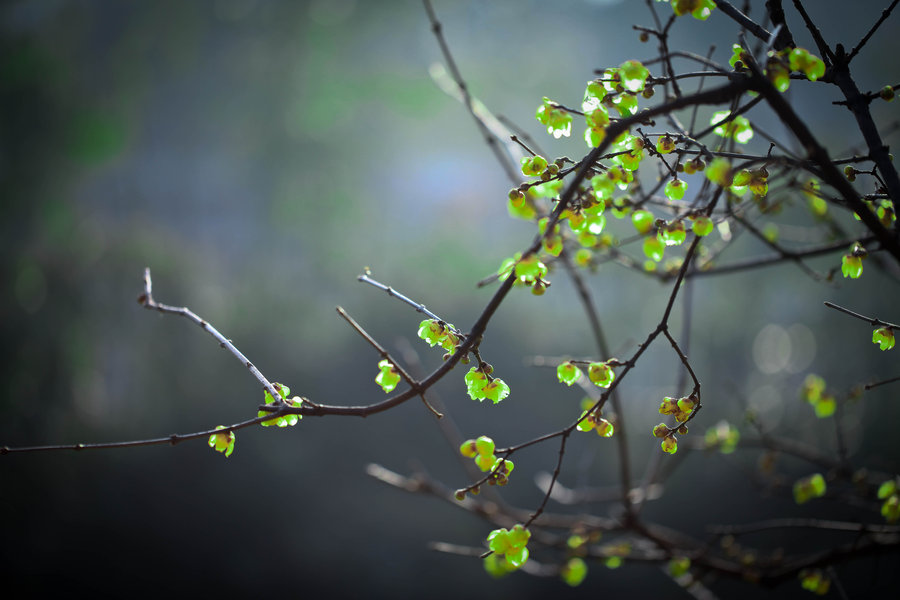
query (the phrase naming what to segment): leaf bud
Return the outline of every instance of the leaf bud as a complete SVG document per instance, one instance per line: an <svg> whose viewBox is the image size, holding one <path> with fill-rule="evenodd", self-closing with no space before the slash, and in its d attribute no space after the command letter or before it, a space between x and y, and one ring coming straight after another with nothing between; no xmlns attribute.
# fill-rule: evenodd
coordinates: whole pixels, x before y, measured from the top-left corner
<svg viewBox="0 0 900 600"><path fill-rule="evenodd" d="M664 438L661 444L663 451L670 454L674 454L677 450L677 438L673 435L671 435L665 438Z"/></svg>
<svg viewBox="0 0 900 600"><path fill-rule="evenodd" d="M677 400L673 398L669 397L665 397L659 408L659 414L674 414L678 409Z"/></svg>
<svg viewBox="0 0 900 600"><path fill-rule="evenodd" d="M678 410L689 414L693 411L697 403L696 399L693 397L686 397L677 400L677 404Z"/></svg>
<svg viewBox="0 0 900 600"><path fill-rule="evenodd" d="M665 423L661 423L656 426L652 430L654 437L661 438L666 437L669 433L669 429Z"/></svg>
<svg viewBox="0 0 900 600"><path fill-rule="evenodd" d="M489 436L480 436L474 443L476 451L479 455L492 456L495 448L495 443Z"/></svg>
<svg viewBox="0 0 900 600"><path fill-rule="evenodd" d="M478 454L476 440L470 439L462 443L460 447L460 453L464 456L471 458L475 457Z"/></svg>

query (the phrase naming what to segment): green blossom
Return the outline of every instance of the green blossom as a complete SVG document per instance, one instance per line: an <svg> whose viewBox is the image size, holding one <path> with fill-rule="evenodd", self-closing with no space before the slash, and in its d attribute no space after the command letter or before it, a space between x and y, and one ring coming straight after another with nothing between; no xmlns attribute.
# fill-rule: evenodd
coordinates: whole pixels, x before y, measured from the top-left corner
<svg viewBox="0 0 900 600"><path fill-rule="evenodd" d="M577 557L572 557L564 564L560 570L560 577L565 583L572 587L578 587L587 576L588 569L584 560Z"/></svg>
<svg viewBox="0 0 900 600"><path fill-rule="evenodd" d="M560 382L570 386L580 380L583 374L579 368L570 362L567 361L561 364L557 368L557 375Z"/></svg>
<svg viewBox="0 0 900 600"><path fill-rule="evenodd" d="M893 348L895 344L895 338L892 327L882 327L873 331L872 342L880 347L882 351L888 350Z"/></svg>
<svg viewBox="0 0 900 600"><path fill-rule="evenodd" d="M825 65L822 60L805 49L797 47L792 49L788 56L790 68L792 70L803 72L810 81L815 81L823 76L825 72Z"/></svg>
<svg viewBox="0 0 900 600"><path fill-rule="evenodd" d="M234 450L235 436L234 432L230 430L210 435L208 442L208 445L213 448L218 452L224 453L225 457L230 457ZM220 425L216 427L216 430L221 430L226 427Z"/></svg>
<svg viewBox="0 0 900 600"><path fill-rule="evenodd" d="M383 359L378 364L379 372L375 379L376 383L387 393L393 391L399 382L401 377L396 367L387 359Z"/></svg>
<svg viewBox="0 0 900 600"><path fill-rule="evenodd" d="M745 117L739 115L730 120L727 120L732 113L727 110L714 112L709 125L715 125L714 134L727 138L732 138L739 143L744 144L748 143L754 134L749 122Z"/></svg>
<svg viewBox="0 0 900 600"><path fill-rule="evenodd" d="M526 546L532 534L519 523L510 530L503 528L491 531L487 538L488 546L493 553L499 556L503 556L508 564L516 569L522 566L528 559L529 553Z"/></svg>
<svg viewBox="0 0 900 600"><path fill-rule="evenodd" d="M671 0L671 4L675 15L678 16L689 14L696 19L704 21L710 16L712 11L716 6L714 0Z"/></svg>
<svg viewBox="0 0 900 600"><path fill-rule="evenodd" d="M814 498L821 497L826 493L826 483L824 478L821 474L817 473L801 479L795 482L793 488L793 492L794 498L797 504L803 504Z"/></svg>
<svg viewBox="0 0 900 600"><path fill-rule="evenodd" d="M562 109L559 105L548 98L544 97L543 103L538 109L536 115L536 119L542 124L547 127L547 131L555 138L566 137L570 135L572 127L572 116L566 111Z"/></svg>

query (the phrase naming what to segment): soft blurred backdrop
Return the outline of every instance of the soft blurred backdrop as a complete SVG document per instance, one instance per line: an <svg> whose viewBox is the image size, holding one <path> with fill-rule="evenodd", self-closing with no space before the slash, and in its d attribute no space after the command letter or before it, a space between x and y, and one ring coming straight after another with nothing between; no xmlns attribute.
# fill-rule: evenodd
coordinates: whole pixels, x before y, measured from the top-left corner
<svg viewBox="0 0 900 600"><path fill-rule="evenodd" d="M374 384L377 356L336 314L338 303L393 351L413 344L429 371L441 358L414 338L420 315L355 278L364 269L466 329L493 293L474 284L532 239L532 228L505 216L508 183L463 107L436 87L427 70L442 58L420 2L210 0L197 2L7 1L0 4L0 218L1 444L11 446L139 439L200 430L253 417L261 397L257 382L210 338L184 319L147 312L137 304L145 265L152 269L157 300L191 307L229 337L269 377L318 402L356 404L375 402L385 395ZM517 575L494 582L475 560L425 550L432 539L476 546L492 527L446 504L386 487L363 473L372 461L402 473L424 470L454 488L468 481L450 446L420 402L366 419L306 419L290 430L242 430L228 460L199 441L168 447L3 456L0 460L0 562L5 584L37 597L69 589L106 597L223 592L233 596L326 593L331 597L537 597L567 589L561 582ZM826 298L896 322L896 281L869 267L860 282L819 285L787 264L771 271L696 282L692 355L705 388L705 427L752 406L786 435L833 447L833 431L795 397L806 371L825 373L836 389L891 374L896 361L869 343L867 326L821 307ZM553 142L533 119L543 95L575 107L593 70L654 54L629 26L653 23L643 2L598 1L434 1L448 41L474 95L534 135L552 156L582 156L581 133ZM570 285L559 272L548 295L513 294L498 314L482 348L514 393L496 408L468 401L458 372L437 389L465 437L487 433L507 446L569 423L579 395L556 384L553 371L525 367L522 356L595 353ZM666 502L697 507L669 523L692 527L796 511L786 497L769 497L761 508L748 473L758 453L685 465ZM612 345L621 356L630 352L659 319L669 288L609 264L590 280ZM655 407L679 370L670 351L659 346L642 361L641 375L624 386L637 474L657 444L639 436L656 422ZM896 473L898 454L890 433L899 414L889 387L866 395L849 416L851 446L875 468ZM579 593L648 594L676 589L656 567L626 567L614 573L595 566ZM565 483L615 484L617 455L595 437L573 440ZM736 28L719 15L705 25L687 20L674 26L672 45L727 60ZM882 31L859 59L860 88L872 90L897 80L896 38ZM839 20L841 1L807 3L830 39L855 44L883 3L861 3L857 20ZM542 496L530 479L555 465L555 446L523 451L508 497L533 508ZM820 101L804 116L839 155L856 143L847 114ZM777 136L781 127L761 113L760 122ZM766 249L748 242L740 250L761 255ZM838 257L813 262L826 271ZM649 512L666 522L666 505ZM813 47L798 23L798 42ZM604 515L615 509L601 504L590 508ZM878 105L884 123L897 117ZM792 96L803 106L803 85Z"/></svg>

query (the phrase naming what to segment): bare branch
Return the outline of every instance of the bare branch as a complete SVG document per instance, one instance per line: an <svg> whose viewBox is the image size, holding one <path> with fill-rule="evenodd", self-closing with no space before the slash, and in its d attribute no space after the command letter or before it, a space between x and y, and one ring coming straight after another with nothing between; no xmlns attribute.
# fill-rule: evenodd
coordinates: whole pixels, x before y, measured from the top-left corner
<svg viewBox="0 0 900 600"><path fill-rule="evenodd" d="M739 10L727 0L714 0L717 7L725 14L734 20L737 24L762 41L768 43L772 37L772 34Z"/></svg>
<svg viewBox="0 0 900 600"><path fill-rule="evenodd" d="M863 37L856 45L847 56L847 62L850 63L881 25L890 15L900 0L893 0L890 6L884 9L880 17Z"/></svg>
<svg viewBox="0 0 900 600"><path fill-rule="evenodd" d="M464 104L476 122L487 144L510 179L515 181L518 177L512 157L502 144L501 140L505 140L507 136L501 136L494 133L487 123L492 118L483 105L472 97L451 53L442 33L442 25L437 19L430 0L423 0L424 5L430 22L432 31L436 37L448 69L462 97Z"/></svg>
<svg viewBox="0 0 900 600"><path fill-rule="evenodd" d="M824 305L828 307L839 311L861 320L868 322L872 327L887 327L900 330L900 326L892 323L883 321L877 318L871 318L860 314L841 306L825 300Z"/></svg>
<svg viewBox="0 0 900 600"><path fill-rule="evenodd" d="M63 445L53 445L22 447L0 447L0 455L15 453L25 453L49 451L71 450L75 451L122 448L161 445L167 444L173 446L184 441L201 438L206 438L214 434L237 430L252 426L285 414L280 407L267 406L273 407L273 414L268 414L231 425L193 433L183 434L172 434L166 437L118 442L98 443L82 443Z"/></svg>
<svg viewBox="0 0 900 600"><path fill-rule="evenodd" d="M342 307L338 306L336 309L339 315L347 321L355 331L361 335L369 344L373 346L382 358L389 361L408 385L415 390L419 391L419 382L414 379L396 360L350 316L346 312ZM439 419L444 416L432 406L425 397L424 391L421 391L420 396L425 406Z"/></svg>
<svg viewBox="0 0 900 600"><path fill-rule="evenodd" d="M156 302L152 295L152 281L149 267L144 270L144 291L138 298L138 302L147 309L154 310L164 314L171 314L183 317L193 322L216 339L221 347L227 350L240 361L263 386L266 391L284 405L284 400L274 386L257 368L253 363L213 326L186 307L176 307Z"/></svg>

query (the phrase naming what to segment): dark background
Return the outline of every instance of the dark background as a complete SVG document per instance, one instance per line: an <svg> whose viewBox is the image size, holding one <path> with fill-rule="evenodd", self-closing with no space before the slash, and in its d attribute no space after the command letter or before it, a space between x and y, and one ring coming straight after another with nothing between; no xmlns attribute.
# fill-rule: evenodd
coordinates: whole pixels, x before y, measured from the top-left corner
<svg viewBox="0 0 900 600"><path fill-rule="evenodd" d="M507 182L463 107L440 91L427 72L441 56L420 3L331 1L85 2L39 0L0 3L1 350L0 444L12 446L139 439L197 431L250 418L261 399L258 383L211 339L185 320L147 312L136 303L144 266L152 267L157 300L189 306L224 332L265 374L317 402L363 405L385 396L373 383L378 357L333 311L339 303L394 352L412 343L429 371L441 356L414 338L420 315L355 279L364 268L466 330L493 292L473 285L532 239L532 226L506 218ZM0 459L0 565L6 587L28 589L30 597L77 590L101 597L226 593L237 596L320 592L336 597L540 596L569 590L560 581L516 575L495 582L474 559L429 552L429 540L477 546L492 526L437 500L393 490L364 475L369 462L403 473L424 470L453 488L467 483L466 475L429 413L416 401L368 419L306 419L290 430L239 430L234 454L228 460L199 441L168 447L11 455ZM877 351L866 325L822 308L826 299L896 323L896 281L867 262L863 280L818 284L791 266L695 283L691 357L705 388L701 431L726 417L738 424L748 405L781 434L833 449L833 423L816 420L795 393L807 371L822 373L835 391L896 374L896 354ZM552 141L532 118L543 95L576 107L593 70L652 55L629 25L653 23L643 2L583 1L563 2L435 2L449 43L474 95L533 134L551 156L584 154L579 126L569 140ZM523 356L593 355L594 349L569 282L558 272L546 297L513 293L496 317L481 349L514 391L497 407L470 402L457 372L436 388L465 438L486 433L507 446L570 423L580 395L557 384L552 371L524 367ZM689 457L649 516L702 536L703 525L796 515L880 521L875 502L851 509L825 499L798 510L784 490L761 496L752 473L759 453L748 449L730 457ZM627 356L660 318L670 288L608 264L589 280L614 350ZM679 365L661 344L643 357L637 376L623 386L636 475L658 447L649 436L660 397L671 394ZM897 472L895 391L887 385L844 410L844 420L857 463L888 474ZM851 119L816 87L794 84L789 95L835 155L846 155L856 143ZM614 572L596 564L577 594L678 594L659 567L626 566ZM612 485L618 481L612 441L573 437L562 484ZM672 45L727 60L737 27L718 13L705 25L685 18L673 29ZM870 90L898 80L895 15L858 59L859 86ZM883 6L861 2L848 19L837 1L807 3L828 39L854 45ZM541 446L520 454L507 498L529 509L541 502L533 474L554 468L557 447ZM874 594L890 581L890 560L839 570L850 590ZM810 548L824 543L812 534L792 532L759 543ZM745 239L726 258L765 254L763 246ZM751 116L770 134L781 136L781 126L762 111ZM896 119L896 104L872 105L885 127ZM811 466L787 461L780 465L792 478L810 474ZM731 597L753 589L723 581L717 591ZM840 264L837 254L811 263L823 272ZM792 24L799 44L814 48L799 23ZM587 508L605 516L616 507L600 503ZM798 216L780 216L787 237ZM792 582L779 591L791 597L800 587Z"/></svg>

